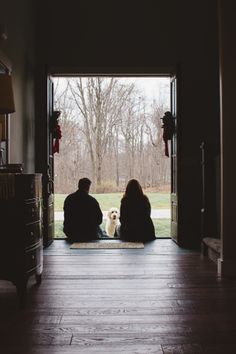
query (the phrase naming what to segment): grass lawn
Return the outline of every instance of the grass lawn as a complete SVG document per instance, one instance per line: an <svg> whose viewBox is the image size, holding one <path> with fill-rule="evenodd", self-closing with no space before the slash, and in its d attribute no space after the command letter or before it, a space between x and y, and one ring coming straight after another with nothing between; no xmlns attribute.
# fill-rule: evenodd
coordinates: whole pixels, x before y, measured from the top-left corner
<svg viewBox="0 0 236 354"><path fill-rule="evenodd" d="M114 206L119 208L120 204L120 201L122 197L123 193L107 193L103 194L90 194L96 198L100 205L101 209L105 211ZM169 209L170 207L170 193L147 193L147 195L150 201L152 210L153 209ZM63 211L63 207L64 201L67 195L65 194L55 194L54 198L55 204L55 211Z"/></svg>
<svg viewBox="0 0 236 354"><path fill-rule="evenodd" d="M153 219L153 221L155 229L156 236L159 238L164 237L170 237L170 219L165 219ZM55 238L61 238L65 237L65 236L63 232L63 221L55 221ZM105 228L105 222L104 220L101 226L102 230L106 229Z"/></svg>
<svg viewBox="0 0 236 354"><path fill-rule="evenodd" d="M122 197L123 193L108 193L104 194L90 194L95 197L99 203L102 210L104 211L114 206L119 208L120 204L120 201ZM170 209L170 193L146 193L150 201L152 209ZM170 219L152 219L155 227L156 237L170 237ZM54 198L55 204L55 211L63 211L63 207L64 201L67 195L65 194L55 194ZM55 221L55 238L60 238L65 236L63 232L63 221ZM101 226L104 231L105 228L105 220Z"/></svg>

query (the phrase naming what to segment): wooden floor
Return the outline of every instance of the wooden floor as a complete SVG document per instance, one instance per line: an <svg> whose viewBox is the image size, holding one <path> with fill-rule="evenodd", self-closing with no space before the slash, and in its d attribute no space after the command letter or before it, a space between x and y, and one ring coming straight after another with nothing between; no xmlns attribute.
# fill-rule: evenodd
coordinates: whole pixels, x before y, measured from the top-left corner
<svg viewBox="0 0 236 354"><path fill-rule="evenodd" d="M0 280L0 353L48 354L91 353L110 354L187 353L214 353L231 354L236 353L236 280L217 278L215 263L209 260L200 258L200 253L181 249L170 239L153 241L143 249L135 250L70 250L65 241L56 241L45 251L43 280L41 286L34 286L34 279L30 280L28 306L24 311L17 309L15 288L9 283Z"/></svg>

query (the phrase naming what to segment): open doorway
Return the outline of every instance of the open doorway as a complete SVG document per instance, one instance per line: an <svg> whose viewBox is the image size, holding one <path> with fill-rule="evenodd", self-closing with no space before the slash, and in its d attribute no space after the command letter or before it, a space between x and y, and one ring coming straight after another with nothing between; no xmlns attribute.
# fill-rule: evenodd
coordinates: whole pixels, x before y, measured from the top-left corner
<svg viewBox="0 0 236 354"><path fill-rule="evenodd" d="M150 201L152 210L152 217L157 238L170 237L171 232L170 207L171 179L171 165L170 158L165 156L162 134L162 118L165 112L170 110L170 77L142 77L86 76L76 77L54 77L54 111L61 111L59 121L62 133L62 138L55 150L54 156L55 238L64 238L63 227L63 205L65 197L76 190L79 178L87 177L92 180L91 194L98 200L104 215L102 229L104 230L108 210L112 207L119 208L121 199L128 181L132 178L138 179Z"/></svg>

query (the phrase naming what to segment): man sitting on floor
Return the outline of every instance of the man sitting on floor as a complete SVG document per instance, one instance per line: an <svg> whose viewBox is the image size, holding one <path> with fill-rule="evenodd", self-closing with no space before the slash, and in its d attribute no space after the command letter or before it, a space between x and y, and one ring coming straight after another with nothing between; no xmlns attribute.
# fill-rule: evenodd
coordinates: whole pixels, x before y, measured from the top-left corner
<svg viewBox="0 0 236 354"><path fill-rule="evenodd" d="M64 228L63 230L67 237L69 241L73 242L88 241L98 239L101 232L99 225L101 224L103 219L103 215L101 210L99 204L96 199L89 195L89 191L91 182L88 178L83 178L79 180L78 187L77 191L67 196L64 203Z"/></svg>

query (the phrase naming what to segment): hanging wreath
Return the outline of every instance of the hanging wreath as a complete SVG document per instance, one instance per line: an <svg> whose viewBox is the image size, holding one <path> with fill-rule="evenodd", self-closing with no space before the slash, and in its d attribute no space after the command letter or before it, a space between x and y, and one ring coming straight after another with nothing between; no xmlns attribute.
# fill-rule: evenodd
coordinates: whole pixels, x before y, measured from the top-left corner
<svg viewBox="0 0 236 354"><path fill-rule="evenodd" d="M163 126L162 124L163 132L163 139L165 146L165 156L169 157L168 142L168 140L172 140L173 135L175 131L175 124L174 119L171 113L172 112L166 111L168 112L165 112L163 117L161 118L162 120Z"/></svg>
<svg viewBox="0 0 236 354"><path fill-rule="evenodd" d="M59 153L59 142L62 137L62 135L61 128L59 124L59 119L61 112L59 111L53 111L52 120L52 128L53 146L53 153Z"/></svg>

